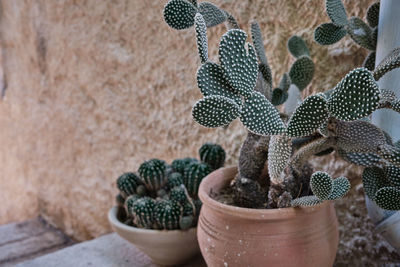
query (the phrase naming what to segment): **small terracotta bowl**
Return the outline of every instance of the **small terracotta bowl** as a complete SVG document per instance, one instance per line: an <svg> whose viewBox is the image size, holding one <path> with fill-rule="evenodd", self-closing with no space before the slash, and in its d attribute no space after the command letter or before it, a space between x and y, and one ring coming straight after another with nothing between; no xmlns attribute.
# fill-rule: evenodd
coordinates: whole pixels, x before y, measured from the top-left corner
<svg viewBox="0 0 400 267"><path fill-rule="evenodd" d="M153 262L159 265L170 266L178 265L186 263L191 259L200 253L199 247L196 236L197 232L197 228L192 228L186 231L178 230L151 230L138 228L126 225L119 221L118 216L119 207L115 206L108 212L108 219L114 231L120 236L134 245L150 257Z"/></svg>

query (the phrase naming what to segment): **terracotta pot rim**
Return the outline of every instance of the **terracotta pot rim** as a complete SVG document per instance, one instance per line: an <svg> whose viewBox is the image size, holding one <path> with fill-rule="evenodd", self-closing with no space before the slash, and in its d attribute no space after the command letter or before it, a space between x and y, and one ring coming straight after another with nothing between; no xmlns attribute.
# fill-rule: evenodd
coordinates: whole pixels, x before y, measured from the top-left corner
<svg viewBox="0 0 400 267"><path fill-rule="evenodd" d="M164 230L148 229L138 228L133 226L129 226L121 222L117 217L117 215L119 207L118 206L114 206L109 210L108 215L108 219L111 224L117 227L126 231L144 234L155 235L162 235L166 236L171 235L180 235L183 233L196 232L197 228L198 227L193 227L187 230Z"/></svg>
<svg viewBox="0 0 400 267"><path fill-rule="evenodd" d="M323 209L328 205L332 205L332 201L324 201L323 203L309 207L295 207L272 209L255 209L232 206L217 201L210 197L210 193L211 185L218 183L211 180L218 178L223 179L228 182L234 178L234 175L227 178L225 172L237 174L237 166L229 166L216 170L203 179L200 186L198 195L203 204L219 213L223 213L232 217L249 219L254 220L275 220L290 219L298 216L301 214L313 213L321 209Z"/></svg>

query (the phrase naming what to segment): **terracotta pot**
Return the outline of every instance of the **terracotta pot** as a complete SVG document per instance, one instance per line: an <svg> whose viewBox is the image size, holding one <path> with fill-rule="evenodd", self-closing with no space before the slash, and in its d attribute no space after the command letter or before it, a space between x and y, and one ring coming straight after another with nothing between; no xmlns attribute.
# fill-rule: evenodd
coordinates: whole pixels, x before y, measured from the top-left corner
<svg viewBox="0 0 400 267"><path fill-rule="evenodd" d="M109 210L108 217L109 221L114 231L120 236L133 244L150 257L153 262L159 265L168 266L176 266L187 262L200 253L196 235L196 227L185 231L179 230L151 230L138 228L126 225L119 221L118 216L118 207L114 207Z"/></svg>
<svg viewBox="0 0 400 267"><path fill-rule="evenodd" d="M227 186L237 173L237 167L229 167L217 170L206 177L200 185L199 196L203 203L198 224L198 239L203 256L208 266L252 266L256 267L263 266L294 266L317 267L332 266L336 255L338 244L338 225L334 205L329 201L317 206L304 208L264 209L252 209L242 208L226 205L214 200L209 196L210 192L218 192Z"/></svg>

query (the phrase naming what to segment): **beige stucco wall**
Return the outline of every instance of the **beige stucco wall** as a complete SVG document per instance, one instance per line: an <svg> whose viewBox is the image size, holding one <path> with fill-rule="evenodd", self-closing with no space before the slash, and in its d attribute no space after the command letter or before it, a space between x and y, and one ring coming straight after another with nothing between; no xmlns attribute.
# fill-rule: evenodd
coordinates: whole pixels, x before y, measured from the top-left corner
<svg viewBox="0 0 400 267"><path fill-rule="evenodd" d="M170 160L181 156L195 156L200 145L206 141L214 141L222 144L227 151L229 163L235 163L245 132L238 122L226 129L210 130L196 125L191 118L191 106L200 96L196 86L195 73L199 65L193 29L180 32L172 30L162 21L162 10L166 1L123 0L107 1L89 0L68 1L28 0L24 1L2 0L1 5L0 23L2 46L2 66L4 73L5 96L0 101L0 223L26 219L40 214L78 240L88 239L110 231L106 217L107 210L112 206L116 192L115 179L122 172L136 169L142 161L154 157ZM316 45L312 40L313 29L319 24L328 20L323 7L323 1L233 0L215 0L214 2L236 16L244 29L249 33L249 21L255 18L259 21L264 34L267 54L277 82L293 60L286 51L286 41L293 33L303 36L311 47L312 55L316 62L316 78L305 94L332 88L350 68L361 65L365 52L356 47L348 38L329 48ZM353 236L371 235L372 248L361 253L367 260L371 253L378 253L375 244L381 240L372 231L366 216L361 190L354 190L348 201L338 204L340 220L346 224L342 226L342 240L352 240ZM217 42L226 29L220 26L209 30L211 58L217 59ZM372 0L352 1L346 0L349 15L363 15L366 7ZM325 169L357 173L342 163L334 164L328 161L317 165ZM349 225L349 221L356 221L363 230L357 234ZM345 208L348 203L357 204L357 215ZM343 252L348 248L341 244Z"/></svg>

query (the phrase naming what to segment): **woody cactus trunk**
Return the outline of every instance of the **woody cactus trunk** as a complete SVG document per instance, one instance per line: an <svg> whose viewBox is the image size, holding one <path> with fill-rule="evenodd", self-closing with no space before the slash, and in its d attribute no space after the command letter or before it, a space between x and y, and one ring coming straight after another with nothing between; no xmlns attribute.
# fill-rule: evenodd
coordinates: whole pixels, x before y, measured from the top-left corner
<svg viewBox="0 0 400 267"><path fill-rule="evenodd" d="M368 195L383 209L400 210L400 148L387 133L370 123L370 116L376 109L389 108L400 112L400 102L389 88L380 88L376 82L388 72L400 66L400 49L393 50L375 69L373 61L376 43L379 2L369 8L367 18L368 24L356 17L348 18L341 0L326 0L326 9L331 22L320 25L315 31L315 40L322 45L332 44L348 35L359 45L371 51L363 66L352 70L332 90L308 96L293 111L286 108L284 112L277 110L288 98L289 88L293 88L298 95L308 86L314 75L315 65L305 41L300 36L293 36L288 41L288 50L296 59L287 73L283 73L280 83L274 88L270 69L264 49L260 27L256 21L251 24L251 43L246 42L248 37L231 14L207 2L171 0L165 5L164 16L167 25L179 31L194 26L201 65L197 73L198 86L203 96L192 108L193 119L204 127L226 127L237 117L249 132L241 148L239 159L239 172L231 185L236 205L251 208L275 208L304 205L316 205L325 200L333 200L344 196L351 185L345 177L333 179L326 173L318 172L313 174L306 161L313 155L324 155L335 151L343 158L352 163L367 167L362 178ZM213 62L208 56L207 28L216 26L224 22L229 30L222 36L219 46L219 62ZM268 179L261 179L264 168L268 167Z"/></svg>

